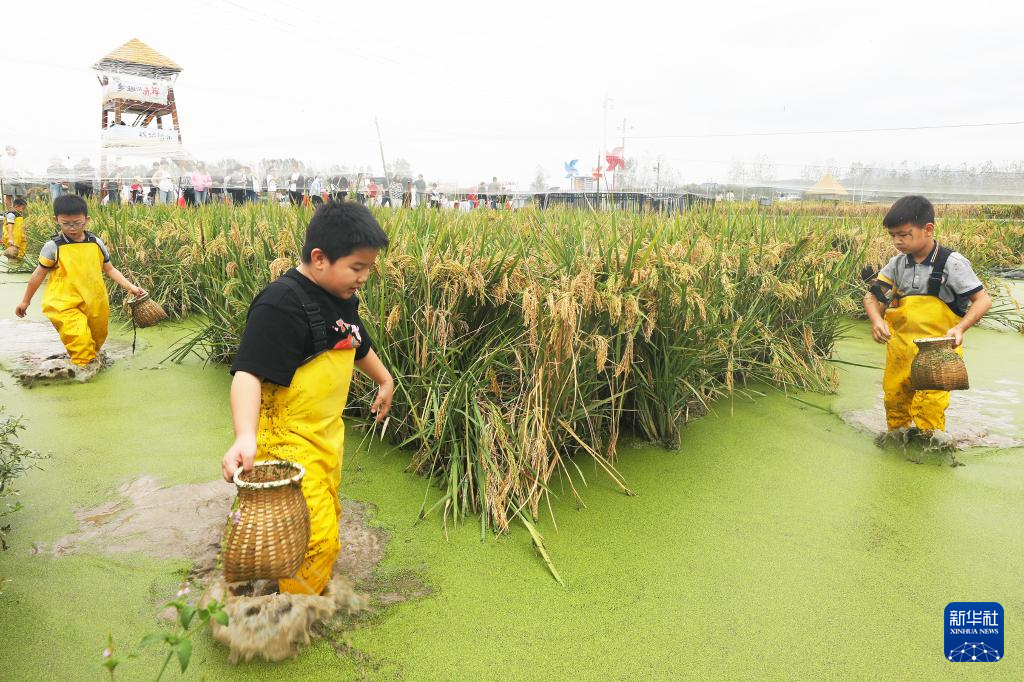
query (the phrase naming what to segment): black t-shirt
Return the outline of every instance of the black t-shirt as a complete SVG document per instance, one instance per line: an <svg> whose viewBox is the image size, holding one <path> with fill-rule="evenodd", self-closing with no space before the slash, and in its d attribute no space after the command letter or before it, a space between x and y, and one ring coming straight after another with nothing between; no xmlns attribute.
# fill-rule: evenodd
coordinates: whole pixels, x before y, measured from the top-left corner
<svg viewBox="0 0 1024 682"><path fill-rule="evenodd" d="M285 283L275 282L264 289L254 300L250 306L238 353L230 369L232 374L238 371L248 372L280 386L289 386L296 370L314 353L313 338L308 319L296 294ZM355 295L346 300L334 296L293 268L281 276L290 278L299 283L311 301L320 307L320 313L326 321L328 348L338 349L355 348L355 360L359 360L369 352L372 342L360 319L358 312L359 301Z"/></svg>

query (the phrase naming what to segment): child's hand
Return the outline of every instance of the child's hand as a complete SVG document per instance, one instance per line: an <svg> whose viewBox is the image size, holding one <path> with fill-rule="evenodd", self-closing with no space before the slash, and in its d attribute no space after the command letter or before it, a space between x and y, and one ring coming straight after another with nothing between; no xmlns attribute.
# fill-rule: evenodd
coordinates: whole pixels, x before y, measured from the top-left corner
<svg viewBox="0 0 1024 682"><path fill-rule="evenodd" d="M394 380L389 380L380 385L375 399L371 407L371 412L375 414L375 421L379 423L386 417L391 408L394 390Z"/></svg>
<svg viewBox="0 0 1024 682"><path fill-rule="evenodd" d="M31 303L23 301L16 306L16 316L19 318L24 318L26 315L28 307Z"/></svg>
<svg viewBox="0 0 1024 682"><path fill-rule="evenodd" d="M138 297L145 295L147 292L143 289L135 285L131 285L128 289L133 296Z"/></svg>
<svg viewBox="0 0 1024 682"><path fill-rule="evenodd" d="M960 346L963 342L963 332L960 328L955 326L946 332L946 336L954 338L953 348Z"/></svg>
<svg viewBox="0 0 1024 682"><path fill-rule="evenodd" d="M891 334L888 325L884 319L872 323L872 336L877 343L884 344L890 340Z"/></svg>
<svg viewBox="0 0 1024 682"><path fill-rule="evenodd" d="M240 467L245 471L252 471L256 452L256 440L255 435L250 436L239 436L225 454L222 460L222 473L226 481L231 482L235 472Z"/></svg>

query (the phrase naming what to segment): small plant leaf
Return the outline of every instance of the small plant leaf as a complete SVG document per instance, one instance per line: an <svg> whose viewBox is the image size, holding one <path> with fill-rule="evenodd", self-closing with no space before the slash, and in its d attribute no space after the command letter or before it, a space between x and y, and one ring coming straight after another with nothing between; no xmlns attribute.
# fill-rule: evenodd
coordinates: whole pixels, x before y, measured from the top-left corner
<svg viewBox="0 0 1024 682"><path fill-rule="evenodd" d="M187 630L189 627L196 612L195 608L186 604L179 607L179 619L182 627Z"/></svg>
<svg viewBox="0 0 1024 682"><path fill-rule="evenodd" d="M192 651L192 643L190 639L184 638L179 643L176 648L181 670L184 674L188 666Z"/></svg>
<svg viewBox="0 0 1024 682"><path fill-rule="evenodd" d="M143 637L140 643L140 646L147 646L151 644L167 641L167 635L151 633Z"/></svg>
<svg viewBox="0 0 1024 682"><path fill-rule="evenodd" d="M218 610L213 615L214 620L221 625L226 627L229 622L228 614L224 611Z"/></svg>

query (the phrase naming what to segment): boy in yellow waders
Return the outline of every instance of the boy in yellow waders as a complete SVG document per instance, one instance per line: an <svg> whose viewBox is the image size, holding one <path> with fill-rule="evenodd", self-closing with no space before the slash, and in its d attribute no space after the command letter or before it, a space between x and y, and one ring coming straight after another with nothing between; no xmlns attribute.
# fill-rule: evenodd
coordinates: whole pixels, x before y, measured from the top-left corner
<svg viewBox="0 0 1024 682"><path fill-rule="evenodd" d="M301 486L310 512L311 534L304 562L295 577L278 581L281 593L320 594L329 581L340 549L338 524L341 508L338 496L344 439L343 413L354 366L380 386L372 410L380 422L390 409L394 388L393 379L376 354L359 316L357 291L366 282L380 250L388 245L387 237L366 206L345 202L327 202L317 209L308 226L300 264L266 287L252 302L232 372L231 401L235 440L222 459L222 473L229 482L239 466L250 471L254 461L281 459L297 462L307 470Z"/></svg>
<svg viewBox="0 0 1024 682"><path fill-rule="evenodd" d="M39 261L28 282L23 300L16 308L16 315L23 318L37 289L49 274L42 302L42 311L55 327L75 367L89 369L77 375L83 381L100 367L98 354L108 334L109 302L103 278L104 274L136 297L146 292L131 282L111 263L107 247L98 237L86 230L89 222L86 202L76 195L62 195L53 201L54 216L60 231L44 244L40 252Z"/></svg>
<svg viewBox="0 0 1024 682"><path fill-rule="evenodd" d="M935 240L934 207L924 196L904 196L894 203L883 220L900 255L894 256L878 273L864 299L864 308L871 323L874 341L887 345L883 389L888 431L917 429L925 435L945 430L945 412L950 400L950 392L933 390L914 391L910 378L910 365L917 352L914 339L953 336L956 351L962 355L963 335L991 308L991 298L964 256L941 245Z"/></svg>
<svg viewBox="0 0 1024 682"><path fill-rule="evenodd" d="M12 260L20 260L24 258L27 248L27 236L24 229L24 216L27 207L24 199L17 198L13 202L12 209L6 213L3 228L3 244L4 250L11 248L16 249L17 253L8 259Z"/></svg>

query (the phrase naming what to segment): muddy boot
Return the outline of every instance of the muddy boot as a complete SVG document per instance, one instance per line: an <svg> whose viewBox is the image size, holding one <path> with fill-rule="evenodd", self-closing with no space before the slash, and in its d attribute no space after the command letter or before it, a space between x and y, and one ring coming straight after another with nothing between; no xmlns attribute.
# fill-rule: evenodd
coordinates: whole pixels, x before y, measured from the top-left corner
<svg viewBox="0 0 1024 682"><path fill-rule="evenodd" d="M931 432L928 444L930 448L941 449L956 449L956 441L954 437L946 431L939 430L935 430Z"/></svg>
<svg viewBox="0 0 1024 682"><path fill-rule="evenodd" d="M956 459L956 439L951 434L936 429L933 431L923 431L922 435L927 433L928 437L924 439L925 451L931 453L944 453L949 455L949 466L954 467L963 467L964 463Z"/></svg>
<svg viewBox="0 0 1024 682"><path fill-rule="evenodd" d="M75 377L76 373L76 367L67 356L55 356L44 360L40 363L36 372L34 372L35 378L44 379L70 379Z"/></svg>
<svg viewBox="0 0 1024 682"><path fill-rule="evenodd" d="M910 441L913 432L918 430L914 427L902 427L881 433L874 439L874 443L877 447L885 449L892 448L905 448Z"/></svg>
<svg viewBox="0 0 1024 682"><path fill-rule="evenodd" d="M85 383L94 377L100 370L103 366L101 358L98 356L84 366L76 366L75 379L81 383Z"/></svg>

